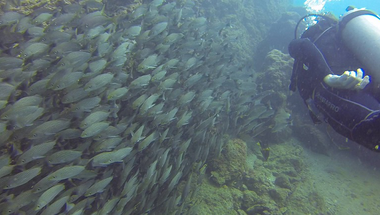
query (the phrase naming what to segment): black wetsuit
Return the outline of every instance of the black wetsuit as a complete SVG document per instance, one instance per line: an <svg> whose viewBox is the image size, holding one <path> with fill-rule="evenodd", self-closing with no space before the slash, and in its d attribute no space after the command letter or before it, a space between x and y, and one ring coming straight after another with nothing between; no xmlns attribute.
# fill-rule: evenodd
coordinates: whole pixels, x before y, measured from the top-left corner
<svg viewBox="0 0 380 215"><path fill-rule="evenodd" d="M336 31L331 28L316 42L312 42L317 35L313 34L313 29L303 34L302 38L292 41L289 46L289 53L295 59L292 78L290 88L293 91L298 90L305 103L309 108L311 116L316 123L319 120L323 120L330 124L335 131L352 140L372 150L380 152L380 105L377 99L374 98L368 90L355 91L353 90L340 90L334 89L326 85L323 80L326 75L335 73L339 75L348 70L355 70L358 68L363 68L359 61L337 40ZM322 115L323 119L316 117ZM328 28L322 28L323 31Z"/></svg>

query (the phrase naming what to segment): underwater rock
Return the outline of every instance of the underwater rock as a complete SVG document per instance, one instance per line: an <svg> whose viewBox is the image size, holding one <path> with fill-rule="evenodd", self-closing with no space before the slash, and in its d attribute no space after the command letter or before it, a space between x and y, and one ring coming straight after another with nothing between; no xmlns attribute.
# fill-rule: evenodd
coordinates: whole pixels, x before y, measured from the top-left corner
<svg viewBox="0 0 380 215"><path fill-rule="evenodd" d="M314 152L322 154L329 155L328 151L329 152L331 148L332 144L331 140L326 133L321 131L318 127L312 124L309 124L302 121L299 116L295 116L294 125L294 133L297 138L308 148Z"/></svg>
<svg viewBox="0 0 380 215"><path fill-rule="evenodd" d="M268 53L263 62L261 69L262 72L258 75L256 83L258 84L258 88L259 92L268 90L272 90L276 93L273 94L274 97L274 98L270 100L272 108L276 109L276 107L284 106L283 104L289 91L288 87L290 83L290 79L293 65L293 59L287 54L285 54L279 50L274 49ZM279 94L276 97L275 94Z"/></svg>
<svg viewBox="0 0 380 215"><path fill-rule="evenodd" d="M241 181L243 174L247 168L246 164L247 154L247 146L245 142L239 139L229 140L226 144L221 154L218 158L213 159L210 163L209 167L211 171L212 177L211 176L212 181L216 183L217 185L221 186L225 184L231 184L235 182Z"/></svg>
<svg viewBox="0 0 380 215"><path fill-rule="evenodd" d="M291 190L292 188L292 186L290 182L289 181L288 177L286 177L286 176L282 174L276 178L275 183L278 186L282 188L288 189Z"/></svg>
<svg viewBox="0 0 380 215"><path fill-rule="evenodd" d="M287 204L286 203L287 198L290 192L289 190L280 188L276 188L278 189L273 189L269 190L269 194L272 199L281 207L282 207Z"/></svg>
<svg viewBox="0 0 380 215"><path fill-rule="evenodd" d="M216 214L220 214L241 215L240 211L238 212L241 202L242 198L243 200L243 195L239 189L232 188L225 186L220 187L216 187L207 180L207 181L200 186L196 196L194 196L191 200L196 203L191 207L187 213L182 214L197 214L201 215Z"/></svg>

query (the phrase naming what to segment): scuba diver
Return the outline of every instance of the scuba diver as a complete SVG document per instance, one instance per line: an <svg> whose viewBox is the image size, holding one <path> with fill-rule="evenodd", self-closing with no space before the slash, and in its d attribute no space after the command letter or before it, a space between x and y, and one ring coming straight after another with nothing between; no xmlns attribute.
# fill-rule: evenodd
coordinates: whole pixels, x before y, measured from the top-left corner
<svg viewBox="0 0 380 215"><path fill-rule="evenodd" d="M295 32L295 38L289 45L289 54L295 59L289 89L294 92L297 88L309 111L310 115L314 123L326 122L338 133L374 151L380 152L380 70L380 25L380 17L372 11L348 7L347 12L339 20L331 15L325 15L311 14L304 17L298 22ZM301 21L308 16L316 16L318 22L306 30L298 40L297 38L297 29Z"/></svg>

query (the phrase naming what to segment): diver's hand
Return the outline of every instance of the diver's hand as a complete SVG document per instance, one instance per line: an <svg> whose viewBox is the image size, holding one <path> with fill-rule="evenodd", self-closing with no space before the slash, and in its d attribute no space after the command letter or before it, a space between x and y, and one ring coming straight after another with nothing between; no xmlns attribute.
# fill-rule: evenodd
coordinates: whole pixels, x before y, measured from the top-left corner
<svg viewBox="0 0 380 215"><path fill-rule="evenodd" d="M360 90L365 88L370 82L370 77L367 75L364 76L364 74L363 70L359 68L356 72L354 71L346 71L341 75L334 75L330 74L326 76L325 75L324 82L331 87L335 88L342 89Z"/></svg>

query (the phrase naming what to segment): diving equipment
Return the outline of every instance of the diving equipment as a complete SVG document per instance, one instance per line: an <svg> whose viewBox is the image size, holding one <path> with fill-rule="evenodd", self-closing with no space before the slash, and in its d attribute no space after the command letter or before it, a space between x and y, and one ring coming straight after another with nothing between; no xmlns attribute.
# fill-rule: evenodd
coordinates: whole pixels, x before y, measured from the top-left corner
<svg viewBox="0 0 380 215"><path fill-rule="evenodd" d="M380 39L380 17L372 11L364 9L352 9L347 12L340 20L339 25L339 34L345 45L360 61L365 66L366 70L366 74L370 75L372 80L374 81L376 85L380 85Z"/></svg>

